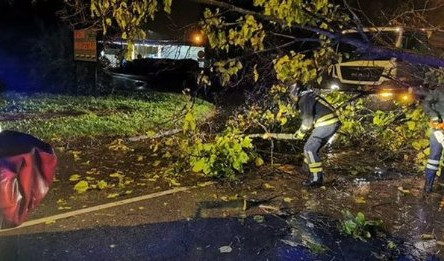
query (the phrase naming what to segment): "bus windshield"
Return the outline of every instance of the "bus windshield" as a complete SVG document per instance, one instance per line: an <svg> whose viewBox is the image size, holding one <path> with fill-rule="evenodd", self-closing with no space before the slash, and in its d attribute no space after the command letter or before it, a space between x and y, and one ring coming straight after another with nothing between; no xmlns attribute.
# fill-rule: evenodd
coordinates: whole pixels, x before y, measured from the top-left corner
<svg viewBox="0 0 444 261"><path fill-rule="evenodd" d="M363 42L367 42L371 45L375 46L390 47L395 47L400 33L396 31L376 31L372 32L358 32L348 33L344 34L344 37L358 40ZM372 57L372 55L368 53L364 53L358 52L357 48L351 45L344 43L339 43L337 51L345 55L344 56L345 60L385 60L390 58L388 57Z"/></svg>

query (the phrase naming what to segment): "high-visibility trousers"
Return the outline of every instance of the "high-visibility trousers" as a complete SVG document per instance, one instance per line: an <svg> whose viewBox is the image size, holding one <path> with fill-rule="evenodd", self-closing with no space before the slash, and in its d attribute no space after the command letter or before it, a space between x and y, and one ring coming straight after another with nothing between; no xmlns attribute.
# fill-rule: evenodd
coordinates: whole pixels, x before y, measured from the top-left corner
<svg viewBox="0 0 444 261"><path fill-rule="evenodd" d="M436 175L440 176L441 172L442 164L442 159L443 145L437 141L437 140L433 132L432 133L430 137L430 153L428 161L426 167L426 176L429 177L433 177Z"/></svg>
<svg viewBox="0 0 444 261"><path fill-rule="evenodd" d="M315 128L310 136L306 142L304 146L304 150L305 162L308 166L309 170L312 174L323 173L323 168L321 159L319 153L320 151L328 142L338 130L342 124L339 122L335 122L335 123L328 125L316 127Z"/></svg>

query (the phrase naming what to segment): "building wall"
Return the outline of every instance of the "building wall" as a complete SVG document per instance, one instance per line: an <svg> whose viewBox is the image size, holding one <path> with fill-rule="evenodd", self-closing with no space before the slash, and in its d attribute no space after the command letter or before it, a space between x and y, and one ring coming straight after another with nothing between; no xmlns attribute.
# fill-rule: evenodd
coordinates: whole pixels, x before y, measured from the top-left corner
<svg viewBox="0 0 444 261"><path fill-rule="evenodd" d="M198 61L200 67L204 67L203 60L199 58L199 52L205 52L205 47L194 46L175 44L162 44L140 43L136 43L133 51L131 55L132 59L137 59L139 54L142 58L167 59L192 59ZM106 48L102 51L101 55L107 58L111 62L111 66L117 67L119 62L118 59L118 54L123 49L110 48ZM122 47L126 46L126 43L122 43Z"/></svg>
<svg viewBox="0 0 444 261"><path fill-rule="evenodd" d="M192 59L198 61L199 59L198 55L199 51L204 51L204 47L189 46L183 45L163 45L161 48L161 58L176 59Z"/></svg>

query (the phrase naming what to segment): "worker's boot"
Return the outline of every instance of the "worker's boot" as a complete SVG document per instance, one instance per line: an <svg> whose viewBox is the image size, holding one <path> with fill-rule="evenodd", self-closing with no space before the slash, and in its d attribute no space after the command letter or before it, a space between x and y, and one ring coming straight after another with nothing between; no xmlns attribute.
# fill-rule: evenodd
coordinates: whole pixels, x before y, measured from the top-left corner
<svg viewBox="0 0 444 261"><path fill-rule="evenodd" d="M310 178L309 180L303 181L302 185L305 187L316 188L321 187L323 184L323 173L310 173Z"/></svg>
<svg viewBox="0 0 444 261"><path fill-rule="evenodd" d="M435 173L427 173L425 179L426 177L426 179L424 187L424 192L429 193L433 192L433 186L435 177Z"/></svg>

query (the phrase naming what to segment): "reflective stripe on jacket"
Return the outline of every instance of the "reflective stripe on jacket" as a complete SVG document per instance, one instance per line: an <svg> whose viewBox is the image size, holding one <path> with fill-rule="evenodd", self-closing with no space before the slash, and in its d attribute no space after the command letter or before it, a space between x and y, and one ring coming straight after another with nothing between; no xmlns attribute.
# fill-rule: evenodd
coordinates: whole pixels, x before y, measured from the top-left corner
<svg viewBox="0 0 444 261"><path fill-rule="evenodd" d="M298 108L301 114L302 120L301 131L307 131L313 127L317 127L330 125L339 122L339 119L335 111L334 107L321 97L315 94L311 91L305 91L301 96L298 103Z"/></svg>

